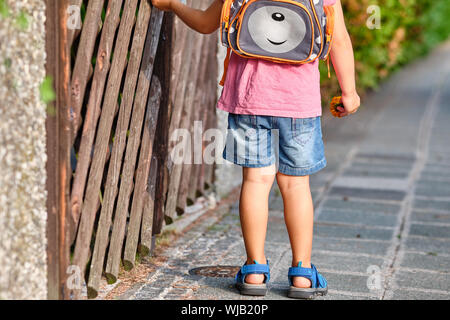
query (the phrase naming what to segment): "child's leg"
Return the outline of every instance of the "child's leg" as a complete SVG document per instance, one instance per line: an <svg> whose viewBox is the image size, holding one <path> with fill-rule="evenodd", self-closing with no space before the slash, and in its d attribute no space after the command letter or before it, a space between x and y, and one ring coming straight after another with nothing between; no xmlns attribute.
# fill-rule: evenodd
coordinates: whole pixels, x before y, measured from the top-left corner
<svg viewBox="0 0 450 320"><path fill-rule="evenodd" d="M264 244L266 236L268 217L268 202L269 194L275 178L275 170L270 170L267 168L243 168L243 180L240 199L240 218L242 230L247 256L247 264L253 264L255 259L258 263L265 264L266 260L264 250ZM258 274L251 274L246 277L245 282L252 284L261 284L264 280L264 275Z"/></svg>
<svg viewBox="0 0 450 320"><path fill-rule="evenodd" d="M309 176L290 176L279 173L277 175L277 181L283 198L285 222L288 230L292 251L292 266L297 266L300 260L302 263L302 267L311 268L311 257L313 233L313 204L309 184ZM311 286L310 280L302 277L296 277L292 280L295 287L307 288Z"/></svg>

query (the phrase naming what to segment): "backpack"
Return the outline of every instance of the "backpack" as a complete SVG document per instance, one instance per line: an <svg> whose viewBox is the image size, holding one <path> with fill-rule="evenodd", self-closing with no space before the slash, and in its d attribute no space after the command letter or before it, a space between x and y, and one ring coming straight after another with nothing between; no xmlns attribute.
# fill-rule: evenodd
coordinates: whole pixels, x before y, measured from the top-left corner
<svg viewBox="0 0 450 320"><path fill-rule="evenodd" d="M323 0L224 0L221 16L220 29L221 44L228 48L224 63L224 73L220 85L224 85L229 60L232 51L242 57L247 58L258 58L279 63L302 64L310 63L318 59L327 60L329 70L329 54L333 37L334 23L334 10L332 6L323 6Z"/></svg>

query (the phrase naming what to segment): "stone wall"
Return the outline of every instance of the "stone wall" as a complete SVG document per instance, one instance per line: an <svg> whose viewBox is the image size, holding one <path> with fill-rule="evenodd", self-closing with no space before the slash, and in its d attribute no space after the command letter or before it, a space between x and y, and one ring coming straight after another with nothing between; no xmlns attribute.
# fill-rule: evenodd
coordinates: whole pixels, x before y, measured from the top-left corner
<svg viewBox="0 0 450 320"><path fill-rule="evenodd" d="M0 0L0 266L0 299L45 299L47 294L46 237L46 172L45 168L46 158L46 133L45 129L46 107L41 101L39 88L45 76L45 2L41 0Z"/></svg>

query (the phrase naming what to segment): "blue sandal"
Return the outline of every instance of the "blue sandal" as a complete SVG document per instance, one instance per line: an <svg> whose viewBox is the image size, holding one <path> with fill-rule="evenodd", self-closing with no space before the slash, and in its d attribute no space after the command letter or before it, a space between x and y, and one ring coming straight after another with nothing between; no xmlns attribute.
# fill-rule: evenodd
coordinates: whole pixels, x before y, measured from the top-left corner
<svg viewBox="0 0 450 320"><path fill-rule="evenodd" d="M288 276L290 287L288 293L288 297L292 298L303 299L313 299L314 297L319 295L322 296L326 295L328 291L327 281L317 270L315 266L311 263L311 268L305 268L301 267L302 262L299 262L298 267L290 267L289 270ZM302 277L306 278L310 280L312 284L310 288L299 288L293 286L293 277Z"/></svg>
<svg viewBox="0 0 450 320"><path fill-rule="evenodd" d="M244 264L241 268L237 274L235 278L236 287L240 292L240 294L245 295L258 296L262 296L266 295L267 291L267 284L270 279L269 263L267 259L267 264L260 264L254 261L255 264ZM264 274L265 278L264 282L261 284L251 284L245 283L245 277L249 274Z"/></svg>

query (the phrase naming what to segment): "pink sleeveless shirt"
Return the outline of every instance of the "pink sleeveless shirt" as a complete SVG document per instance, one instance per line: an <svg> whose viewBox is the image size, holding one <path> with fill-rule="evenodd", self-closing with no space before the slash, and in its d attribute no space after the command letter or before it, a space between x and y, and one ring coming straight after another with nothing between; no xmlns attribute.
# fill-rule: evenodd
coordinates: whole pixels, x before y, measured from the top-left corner
<svg viewBox="0 0 450 320"><path fill-rule="evenodd" d="M222 93L217 104L218 108L231 113L242 114L275 116L297 118L306 118L322 116L320 85L320 75L318 67L319 60L304 65L284 64L258 59L246 59L232 52ZM324 0L324 5L334 5L336 0Z"/></svg>

